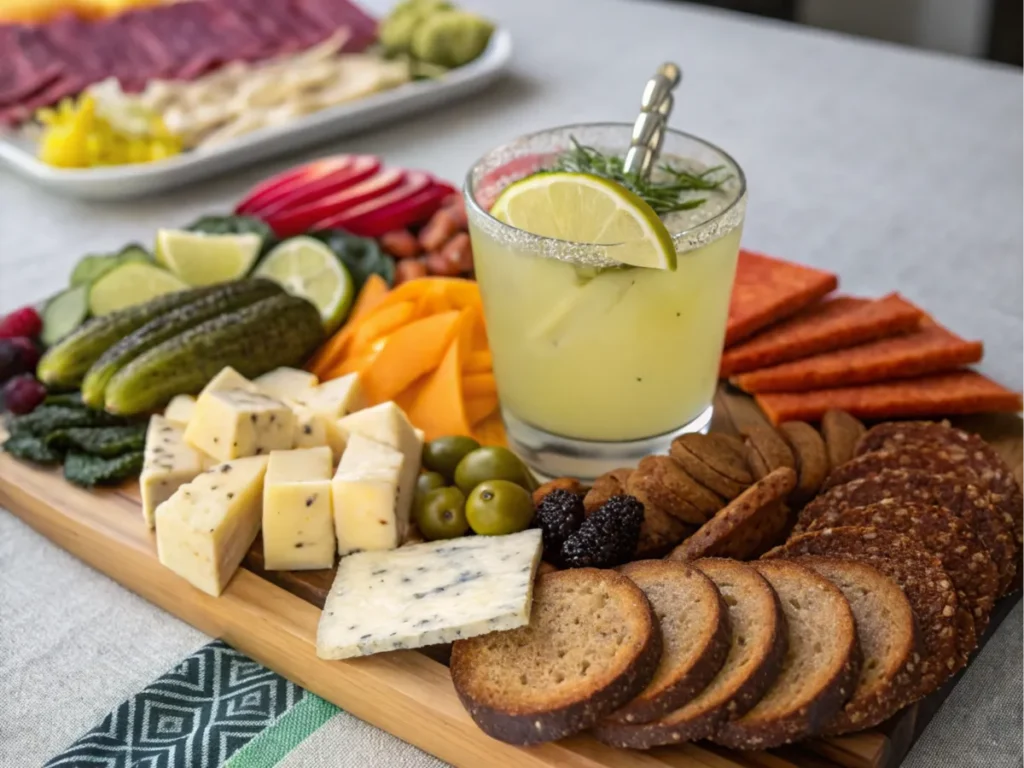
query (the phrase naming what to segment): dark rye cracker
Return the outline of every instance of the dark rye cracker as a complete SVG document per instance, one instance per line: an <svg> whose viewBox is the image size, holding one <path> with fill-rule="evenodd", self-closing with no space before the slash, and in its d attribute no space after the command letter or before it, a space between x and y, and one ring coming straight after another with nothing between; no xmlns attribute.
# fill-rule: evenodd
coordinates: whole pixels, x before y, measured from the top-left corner
<svg viewBox="0 0 1024 768"><path fill-rule="evenodd" d="M979 636L984 630L999 592L999 579L997 569L967 524L950 513L938 507L930 507L914 502L901 502L889 499L873 504L819 517L812 522L810 530L842 526L875 527L902 533L919 542L921 546L939 559L957 590L960 609L970 610L974 619L975 631Z"/></svg>
<svg viewBox="0 0 1024 768"><path fill-rule="evenodd" d="M776 470L755 483L703 525L691 536L669 554L669 559L687 561L710 557L729 557L739 560L746 560L757 556L772 546L783 537L788 522L788 509L783 502L796 485L796 473L791 469L783 467Z"/></svg>
<svg viewBox="0 0 1024 768"><path fill-rule="evenodd" d="M857 455L874 451L914 446L943 445L951 459L961 462L972 470L987 483L990 489L1002 497L999 505L1011 516L1018 550L1024 543L1024 521L1022 517L1023 500L1020 486L1013 472L993 446L978 436L951 426L946 422L917 421L913 422L891 422L878 425L867 432L857 445Z"/></svg>
<svg viewBox="0 0 1024 768"><path fill-rule="evenodd" d="M828 474L830 466L826 445L822 437L816 429L805 422L785 422L779 426L779 431L789 444L795 458L798 478L797 485L791 495L791 500L797 504L802 504L815 495Z"/></svg>
<svg viewBox="0 0 1024 768"><path fill-rule="evenodd" d="M858 419L844 411L830 408L823 416L821 420L821 429L828 453L830 465L833 469L845 463L854 457L857 444L866 431L864 424Z"/></svg>
<svg viewBox="0 0 1024 768"><path fill-rule="evenodd" d="M1012 550L1009 578L1003 585L1004 593L1010 589L1017 571L1020 548L1016 538L1017 520L1014 515L1015 501L994 489L989 481L968 465L958 451L951 451L944 443L928 444L918 443L895 449L874 451L862 454L833 471L827 479L824 487L827 489L861 477L868 477L884 469L915 469L939 475L952 474L962 482L975 485L986 493L1000 520L1007 539L1006 544Z"/></svg>
<svg viewBox="0 0 1024 768"><path fill-rule="evenodd" d="M670 454L697 482L726 499L733 499L745 490L754 481L741 448L738 452L736 443L716 434L691 433L676 438L671 445Z"/></svg>
<svg viewBox="0 0 1024 768"><path fill-rule="evenodd" d="M655 721L639 725L625 725L602 721L592 732L601 742L622 748L645 749L707 738L724 722L742 716L758 702L777 676L788 647L788 633L782 608L772 587L754 568L734 560L711 558L691 563L714 582L726 605L731 633L730 647L724 663L715 678L687 704Z"/></svg>
<svg viewBox="0 0 1024 768"><path fill-rule="evenodd" d="M809 532L795 537L766 554L765 558L792 558L807 555L846 558L866 562L891 578L902 588L914 610L922 640L921 676L914 694L915 699L933 692L967 662L958 647L957 598L951 581L938 560L904 535L875 528L839 527Z"/></svg>

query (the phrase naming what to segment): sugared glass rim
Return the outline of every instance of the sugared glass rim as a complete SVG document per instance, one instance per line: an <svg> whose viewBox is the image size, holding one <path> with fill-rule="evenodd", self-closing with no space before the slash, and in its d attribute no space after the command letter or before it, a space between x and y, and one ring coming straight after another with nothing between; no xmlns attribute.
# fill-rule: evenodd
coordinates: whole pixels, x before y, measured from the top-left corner
<svg viewBox="0 0 1024 768"><path fill-rule="evenodd" d="M612 248L626 244L622 243L596 244L565 240L531 233L501 221L493 216L478 203L472 189L474 171L491 156L518 143L556 132L570 132L574 130L613 129L633 130L632 124L617 122L593 122L561 125L525 134L489 150L471 165L466 175L463 188L463 196L475 214L485 217L489 222L489 226L494 226L511 234L526 235L531 242L556 247L560 244L566 246L585 246L597 249ZM730 154L714 144L698 136L671 128L666 128L665 133L695 142L720 155L735 169L739 186L734 198L717 214L687 229L670 233L675 244L692 239L696 233L715 226L736 212L737 207L745 205L747 187L745 174L742 167Z"/></svg>

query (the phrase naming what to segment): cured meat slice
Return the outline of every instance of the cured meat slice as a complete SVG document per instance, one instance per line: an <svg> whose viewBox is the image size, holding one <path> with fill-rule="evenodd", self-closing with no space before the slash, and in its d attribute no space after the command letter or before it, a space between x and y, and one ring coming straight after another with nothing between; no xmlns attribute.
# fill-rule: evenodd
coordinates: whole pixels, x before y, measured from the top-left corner
<svg viewBox="0 0 1024 768"><path fill-rule="evenodd" d="M726 348L750 336L771 324L789 317L830 293L839 284L835 274L745 250L740 250L729 313L725 343Z"/></svg>
<svg viewBox="0 0 1024 768"><path fill-rule="evenodd" d="M51 57L45 43L39 39L39 32L33 28L14 25L0 27L0 49L5 53L0 58L0 107L16 104L21 100L29 97L45 88L61 77L62 69L59 62Z"/></svg>
<svg viewBox="0 0 1024 768"><path fill-rule="evenodd" d="M302 9L307 16L317 20L324 29L331 33L342 28L348 28L350 35L343 49L349 52L360 52L372 43L376 36L377 22L357 6L345 0L293 0L294 4Z"/></svg>
<svg viewBox="0 0 1024 768"><path fill-rule="evenodd" d="M924 313L895 293L876 300L843 296L821 301L725 352L721 364L721 375L725 377L848 347L912 330L917 327Z"/></svg>
<svg viewBox="0 0 1024 768"><path fill-rule="evenodd" d="M747 392L795 392L895 380L954 370L982 359L983 345L980 341L968 341L930 321L926 321L919 330L906 334L745 373L733 377L732 382Z"/></svg>

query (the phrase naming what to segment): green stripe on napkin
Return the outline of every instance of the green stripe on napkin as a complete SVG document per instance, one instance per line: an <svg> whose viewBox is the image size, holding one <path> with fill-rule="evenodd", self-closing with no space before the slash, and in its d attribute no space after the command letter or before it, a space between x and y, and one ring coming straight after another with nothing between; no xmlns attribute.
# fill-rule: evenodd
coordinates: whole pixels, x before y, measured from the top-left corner
<svg viewBox="0 0 1024 768"><path fill-rule="evenodd" d="M224 764L224 768L271 768L279 762L299 744L341 710L329 702L307 692L303 699L268 728L262 731L237 752Z"/></svg>

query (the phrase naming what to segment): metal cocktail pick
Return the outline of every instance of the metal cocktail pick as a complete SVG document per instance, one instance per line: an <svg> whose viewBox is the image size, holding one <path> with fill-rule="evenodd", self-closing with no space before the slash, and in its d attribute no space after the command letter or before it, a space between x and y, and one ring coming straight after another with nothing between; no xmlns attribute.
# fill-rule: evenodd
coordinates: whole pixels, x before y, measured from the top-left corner
<svg viewBox="0 0 1024 768"><path fill-rule="evenodd" d="M655 165L663 143L665 127L673 106L672 91L681 80L682 74L680 68L674 63L668 62L661 65L654 76L646 82L641 102L641 112L634 123L630 146L625 156L624 169L627 173L634 173L643 178L648 177Z"/></svg>

